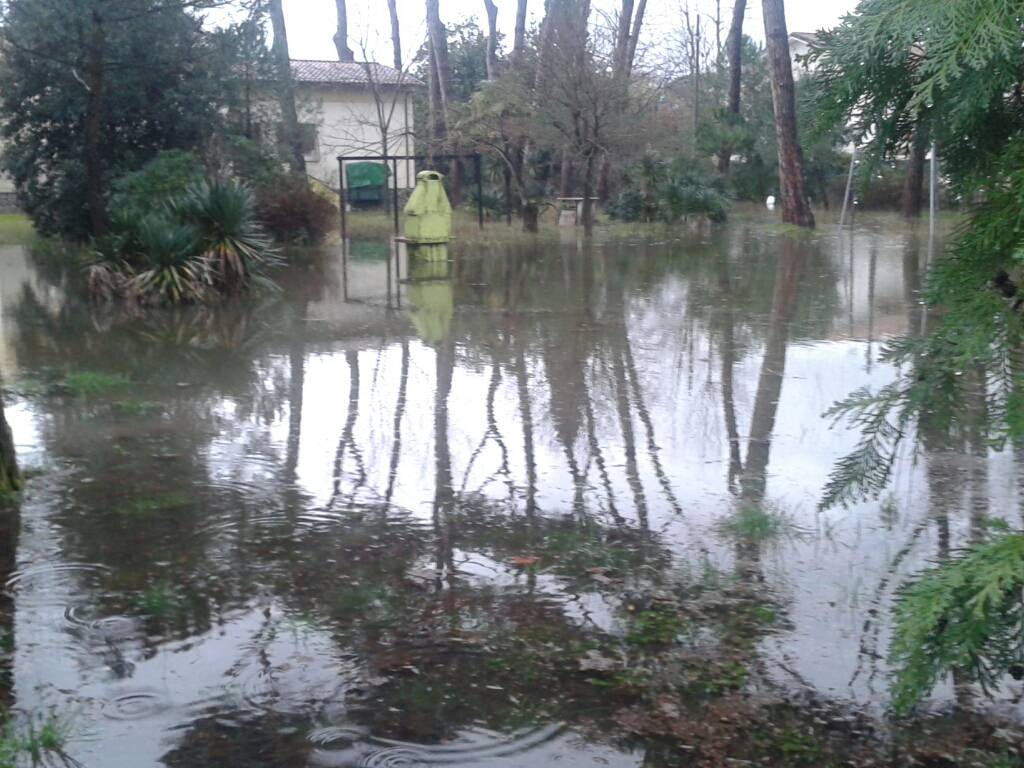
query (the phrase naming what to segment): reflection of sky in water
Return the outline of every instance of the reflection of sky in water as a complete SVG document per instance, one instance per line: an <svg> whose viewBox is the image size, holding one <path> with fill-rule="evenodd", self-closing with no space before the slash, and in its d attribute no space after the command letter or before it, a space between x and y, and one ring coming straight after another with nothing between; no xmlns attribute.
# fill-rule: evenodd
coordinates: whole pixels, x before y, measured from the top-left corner
<svg viewBox="0 0 1024 768"><path fill-rule="evenodd" d="M572 248L530 258L461 253L451 318L431 308L450 336L434 345L416 337L416 292L403 285L403 310L388 314L383 264L355 262L343 302L341 265L332 263L309 304L288 300L305 323L270 314L275 327L241 356L254 371L247 387L197 369L187 388L146 385L133 395L167 404L167 413L137 427L45 400L15 399L7 413L26 462L53 474L25 502L17 567L30 575L16 587L16 690L20 705L80 703L79 758L103 756L102 765L157 765L189 722L219 713L273 714L282 728L303 729L295 720L344 727L346 692L374 674L331 628L278 593L282 571L326 567L316 537L331 537L346 511L381 502L390 487L392 505L409 512L412 534L429 540L438 502L435 387L443 364L452 364L447 437L455 496L523 514L533 453L536 508L542 517L557 518L585 511L603 524L648 528L673 555L670 570L692 574L708 558L719 570L732 571L736 552L715 527L738 503L728 484L730 447L723 406L723 329L730 323L735 348L733 398L743 461L764 370L765 337L771 333L777 239L742 221L698 244L599 246L589 278ZM858 435L821 419L825 409L854 389L888 383L894 372L877 358L882 337L905 331L915 315L907 254L922 257L910 235L883 235L866 220L854 239L819 234L809 253L785 352L785 374L774 417L765 498L770 507L790 515L799 533L766 546L760 561L767 587L783 603L788 627L758 641L773 678L790 687L809 686L834 698L884 705L887 606L902 578L937 557L939 532L930 519L929 461L951 472L950 542L961 547L970 535L966 493L989 499L989 515L1017 518L1019 483L1012 455L906 455L897 468L892 497L898 514L886 520L877 501L820 513L816 504L835 460L852 449ZM117 589L119 562L111 560L103 572L60 568L89 551L78 494L85 480L123 464L128 484L164 481L207 489L205 519L197 531L181 525L207 563L231 562L266 530L290 530L290 536L247 554L244 604L216 609L212 625L155 645L135 634L111 638L70 626L65 609L103 616L87 590ZM470 590L535 594L557 605L570 624L615 633L619 600L612 595L567 590L566 576L547 569L529 583L503 555L456 544L451 558ZM470 755L499 764L639 764L639 757L594 744L570 730L520 736L531 758L515 757L517 738L466 730L461 737ZM0 365L6 378L27 380L49 366L99 365L103 361L51 359L20 341L23 330L11 315L24 283L36 281L19 251L0 251ZM324 736L311 765L355 765L380 750L410 748L343 733ZM161 436L185 457L137 474L152 437ZM128 521L119 535L150 548L146 521ZM397 453L394 416L401 395L405 400ZM180 567L214 575L216 567L191 562ZM238 520L230 499L245 500L244 525ZM450 755L428 752L423 761L444 764ZM414 563L422 571L435 567L432 554ZM721 282L723 259L729 259L729 288ZM350 564L330 557L329 569L343 570ZM125 590L140 589L125 572ZM51 290L41 305L57 307Z"/></svg>

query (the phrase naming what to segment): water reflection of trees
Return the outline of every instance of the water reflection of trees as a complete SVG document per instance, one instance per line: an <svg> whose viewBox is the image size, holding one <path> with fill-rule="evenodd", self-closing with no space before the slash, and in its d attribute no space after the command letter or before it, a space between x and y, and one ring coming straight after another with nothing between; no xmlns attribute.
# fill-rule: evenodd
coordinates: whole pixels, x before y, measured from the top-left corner
<svg viewBox="0 0 1024 768"><path fill-rule="evenodd" d="M310 297L301 294L262 306L107 320L98 334L85 306L52 315L27 294L19 314L19 357L30 372L69 366L130 372L143 397L159 400L159 416L121 422L99 404L41 397L42 439L50 452L78 468L63 489L68 507L58 514L64 558L109 565L113 573L96 601L109 614L138 612L136 598L156 586L170 585L180 596L170 614L148 622L144 656L172 640L202 635L240 611L266 610L266 623L244 652L258 654L275 626L309 616L374 679L342 688L358 720L385 734L424 740L443 738L483 716L496 729L524 717L583 720L605 705L602 689L579 674L577 660L587 648L621 648L623 632L635 632L636 614L683 612L680 602L654 594L675 587L680 561L651 526L652 511L682 514L672 471L661 460L667 387L644 379L645 366L637 357L636 315L646 309L653 285L685 286L685 302L658 326L664 353L691 364L705 335L721 341L723 396L737 359L763 340L765 348L745 462L734 405L726 406L731 481L745 499L762 501L787 345L799 323L803 252L755 253L749 274L724 270L718 246L680 255L645 246L628 253L566 250L555 259L524 251L464 259L453 291L454 311L426 347L408 331L381 339L376 351L364 336L326 340L308 321ZM318 504L300 483L302 438L317 405L307 397L307 369L312 349L344 359L348 385L337 393L347 403L331 462L329 502ZM400 370L378 473L364 444L373 386L368 364L392 348L400 355ZM715 628L714 638L732 637L735 652L750 653L765 624L751 601L726 616L704 603L686 618ZM395 490L411 457L432 459L433 496L428 520L395 507ZM409 430L410 389L422 385L412 363L427 351L433 359L430 435ZM564 460L571 493L560 506L540 487L556 468L537 465L548 435ZM186 488L189 499L178 508L126 519L125 503ZM482 372L482 413L467 413L454 382L465 372ZM231 420L237 447L229 454L216 442L222 421ZM473 432L478 450L452 451L453 430ZM657 639L643 658L652 674L667 662ZM323 718L329 702L312 697L302 720ZM194 744L212 726L200 718L185 742ZM512 417L499 418L498 406L510 396ZM172 764L188 765L191 753L184 747Z"/></svg>

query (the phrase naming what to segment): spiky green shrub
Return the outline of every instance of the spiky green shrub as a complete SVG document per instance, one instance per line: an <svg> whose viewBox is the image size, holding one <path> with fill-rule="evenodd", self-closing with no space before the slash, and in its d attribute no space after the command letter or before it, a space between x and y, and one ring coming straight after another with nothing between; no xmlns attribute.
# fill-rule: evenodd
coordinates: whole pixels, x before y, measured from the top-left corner
<svg viewBox="0 0 1024 768"><path fill-rule="evenodd" d="M903 589L896 603L894 632L890 647L890 658L894 666L893 703L896 711L904 712L929 693L941 677L957 670L988 692L999 684L1001 678L1008 674L1020 679L1024 674L1024 533L1006 534L993 542L974 547L955 560L923 573Z"/></svg>
<svg viewBox="0 0 1024 768"><path fill-rule="evenodd" d="M262 271L278 262L276 252L256 219L253 196L248 187L229 180L215 179L191 185L186 191L153 212L143 215L136 206L122 206L111 216L111 233L93 243L92 261L86 267L88 284L93 296L102 299L125 297L149 304L175 304L207 301L220 295L234 295L262 280Z"/></svg>
<svg viewBox="0 0 1024 768"><path fill-rule="evenodd" d="M138 241L143 265L136 275L129 280L128 290L144 303L166 303L175 304L200 302L208 297L213 281L211 266L202 250L199 232L194 225L176 220L164 214L155 214L144 218L138 227Z"/></svg>
<svg viewBox="0 0 1024 768"><path fill-rule="evenodd" d="M276 253L257 220L253 193L249 187L229 180L213 179L191 186L184 196L172 201L171 209L179 219L196 227L202 251L209 263L217 285L224 294L237 294L264 268L277 262Z"/></svg>

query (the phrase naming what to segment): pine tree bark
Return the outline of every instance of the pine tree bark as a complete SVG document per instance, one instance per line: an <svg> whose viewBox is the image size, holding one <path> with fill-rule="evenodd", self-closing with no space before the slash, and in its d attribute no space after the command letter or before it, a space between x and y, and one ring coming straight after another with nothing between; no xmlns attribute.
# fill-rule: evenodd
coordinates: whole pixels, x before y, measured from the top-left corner
<svg viewBox="0 0 1024 768"><path fill-rule="evenodd" d="M908 160L902 195L901 207L903 216L908 219L919 218L923 209L924 193L925 164L928 146L928 138L927 133L919 129L914 135Z"/></svg>
<svg viewBox="0 0 1024 768"><path fill-rule="evenodd" d="M514 33L513 56L513 60L517 60L521 56L525 46L526 23L528 0L518 0Z"/></svg>
<svg viewBox="0 0 1024 768"><path fill-rule="evenodd" d="M733 12L728 39L726 43L729 68L729 86L727 108L727 114L731 124L738 124L740 116L742 73L743 29L747 0L736 0L733 7ZM723 174L728 173L731 162L732 146L725 145L720 152L718 160L718 171Z"/></svg>
<svg viewBox="0 0 1024 768"><path fill-rule="evenodd" d="M439 16L439 0L427 0L426 9L431 71L433 75L431 82L431 96L434 101L433 108L434 139L436 144L443 147L446 152L452 148L448 146L448 120L451 89L451 73L447 41L447 31ZM455 160L452 165L449 182L449 190L452 204L455 208L461 203L463 172L460 160Z"/></svg>
<svg viewBox="0 0 1024 768"><path fill-rule="evenodd" d="M0 491L11 491L18 490L21 485L21 478L17 462L12 433L5 417L2 393L0 391Z"/></svg>
<svg viewBox="0 0 1024 768"><path fill-rule="evenodd" d="M783 221L800 227L814 228L815 221L806 196L804 179L802 150L799 142L795 101L795 91L785 14L784 0L763 0L763 9L777 139L780 191Z"/></svg>
<svg viewBox="0 0 1024 768"><path fill-rule="evenodd" d="M400 28L400 23L397 11L397 0L388 0L388 6L390 18L393 53L393 61L395 69L399 71L403 71L403 61L401 45Z"/></svg>
<svg viewBox="0 0 1024 768"><path fill-rule="evenodd" d="M624 72L627 78L631 75L632 69L635 63L638 42L644 19L647 5L647 0L641 0L636 8L636 11L631 30L626 55Z"/></svg>
<svg viewBox="0 0 1024 768"><path fill-rule="evenodd" d="M354 62L354 54L352 50L348 45L348 34L347 11L346 0L336 0L337 18L337 29L334 40L339 62Z"/></svg>
<svg viewBox="0 0 1024 768"><path fill-rule="evenodd" d="M634 0L622 0L618 21L613 58L613 68L615 76L624 73L626 56L629 49L634 4Z"/></svg>
<svg viewBox="0 0 1024 768"><path fill-rule="evenodd" d="M498 66L497 55L497 19L498 9L493 0L484 0L484 3L487 16L488 28L488 35L486 43L486 57L485 62L487 79L492 80L496 79Z"/></svg>
<svg viewBox="0 0 1024 768"><path fill-rule="evenodd" d="M285 20L282 7L282 0L268 0L274 38L272 51L277 71L279 104L282 115L283 132L288 151L289 168L295 173L306 174L305 158L302 149L302 142L298 119Z"/></svg>

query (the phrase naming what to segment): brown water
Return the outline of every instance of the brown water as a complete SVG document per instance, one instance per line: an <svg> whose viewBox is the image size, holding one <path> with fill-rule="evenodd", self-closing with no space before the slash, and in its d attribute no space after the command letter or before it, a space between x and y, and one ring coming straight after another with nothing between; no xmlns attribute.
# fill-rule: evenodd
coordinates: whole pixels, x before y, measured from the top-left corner
<svg viewBox="0 0 1024 768"><path fill-rule="evenodd" d="M282 294L219 309L131 314L86 305L19 247L0 248L0 365L19 454L31 477L4 561L12 703L22 711L51 713L67 725L69 755L86 766L644 766L717 763L714 750L768 764L828 763L829 740L872 741L887 704L887 614L894 592L906 576L982 535L995 517L1019 525L1023 487L1019 461L972 444L904 451L890 496L844 510L817 510L832 462L852 448L858 435L821 418L828 406L857 387L885 385L894 371L878 357L886 337L923 326L917 292L926 257L924 236L882 217L862 220L853 233L793 238L754 218L672 237L522 247L453 245L445 261L402 260L396 285L385 245L356 242L346 263L336 254L285 275ZM1009 683L993 706L946 685L935 692L934 709L983 707L1008 721L1022 721L1021 684Z"/></svg>

